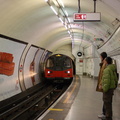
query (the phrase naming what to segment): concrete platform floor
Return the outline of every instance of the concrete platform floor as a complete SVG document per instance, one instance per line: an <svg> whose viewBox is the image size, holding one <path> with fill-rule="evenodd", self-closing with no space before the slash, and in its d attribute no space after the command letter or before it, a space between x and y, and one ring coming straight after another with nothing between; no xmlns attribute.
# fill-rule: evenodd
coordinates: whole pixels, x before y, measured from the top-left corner
<svg viewBox="0 0 120 120"><path fill-rule="evenodd" d="M94 78L90 78L83 76L79 77L81 78L81 84L80 89L75 99L65 120L99 120L99 117L98 119L97 115L102 113L102 103L103 105L102 98L102 93L98 92L96 92L96 90L97 80L92 79ZM117 88L114 93L113 102L113 120L120 120L120 92Z"/></svg>
<svg viewBox="0 0 120 120"><path fill-rule="evenodd" d="M102 113L102 103L103 105L102 98L102 93L96 91L97 80L93 78L91 78L87 76L80 76L75 78L73 83L67 92L62 96L61 97L47 112L38 119L39 120L100 120L97 116ZM120 89L116 89L114 94L113 101L113 120L120 120Z"/></svg>

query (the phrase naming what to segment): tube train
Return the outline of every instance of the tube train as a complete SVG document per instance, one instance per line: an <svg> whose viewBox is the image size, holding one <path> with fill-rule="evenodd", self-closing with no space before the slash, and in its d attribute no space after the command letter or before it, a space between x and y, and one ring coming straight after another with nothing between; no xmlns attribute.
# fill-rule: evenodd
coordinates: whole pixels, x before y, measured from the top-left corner
<svg viewBox="0 0 120 120"><path fill-rule="evenodd" d="M45 66L45 78L51 82L56 82L54 83L63 82L68 82L72 80L73 78L73 63L71 58L62 54L57 54L50 56L47 60Z"/></svg>

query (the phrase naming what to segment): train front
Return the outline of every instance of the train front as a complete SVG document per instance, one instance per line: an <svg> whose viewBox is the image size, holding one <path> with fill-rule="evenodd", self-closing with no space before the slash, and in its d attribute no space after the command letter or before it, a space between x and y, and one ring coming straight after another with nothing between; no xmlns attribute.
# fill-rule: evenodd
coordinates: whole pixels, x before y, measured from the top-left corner
<svg viewBox="0 0 120 120"><path fill-rule="evenodd" d="M46 63L45 70L45 78L51 80L53 82L66 82L72 80L73 76L73 69L72 60L68 57L64 55L58 54L56 55L54 55L48 58Z"/></svg>

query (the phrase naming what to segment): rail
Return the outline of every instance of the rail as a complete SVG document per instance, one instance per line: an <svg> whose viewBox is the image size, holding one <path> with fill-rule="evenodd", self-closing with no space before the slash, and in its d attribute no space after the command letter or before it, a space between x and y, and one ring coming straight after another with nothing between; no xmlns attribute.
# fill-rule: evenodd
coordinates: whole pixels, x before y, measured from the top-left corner
<svg viewBox="0 0 120 120"><path fill-rule="evenodd" d="M48 86L44 86L44 90L42 87L41 91L39 91L31 96L27 96L27 98L23 100L16 104L13 104L13 106L7 110L3 111L0 115L0 120L23 120L21 119L27 120L37 118L37 116L39 116L52 104L53 104L56 99L58 99L59 96L65 91L67 87L65 84L64 88L62 84L62 86L58 85L53 87L54 86L50 85Z"/></svg>

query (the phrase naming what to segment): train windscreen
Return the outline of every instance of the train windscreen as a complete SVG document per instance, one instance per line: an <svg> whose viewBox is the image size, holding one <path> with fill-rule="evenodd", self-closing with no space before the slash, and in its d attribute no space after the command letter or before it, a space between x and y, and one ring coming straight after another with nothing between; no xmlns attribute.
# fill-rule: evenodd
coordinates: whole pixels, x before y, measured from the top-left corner
<svg viewBox="0 0 120 120"><path fill-rule="evenodd" d="M55 57L52 57L47 60L47 64L46 65L47 68L59 71L71 68L72 67L71 60L70 58L63 56L59 56Z"/></svg>
<svg viewBox="0 0 120 120"><path fill-rule="evenodd" d="M71 60L68 58L67 57L64 61L64 67L66 68L70 68L71 66Z"/></svg>
<svg viewBox="0 0 120 120"><path fill-rule="evenodd" d="M46 67L48 68L52 68L54 66L53 61L52 59L48 59L47 62Z"/></svg>

